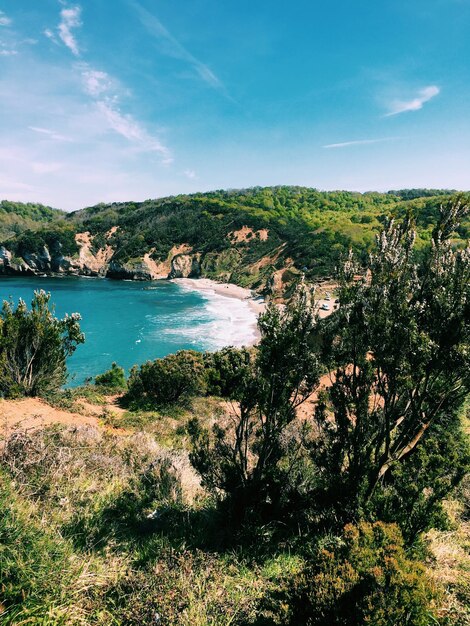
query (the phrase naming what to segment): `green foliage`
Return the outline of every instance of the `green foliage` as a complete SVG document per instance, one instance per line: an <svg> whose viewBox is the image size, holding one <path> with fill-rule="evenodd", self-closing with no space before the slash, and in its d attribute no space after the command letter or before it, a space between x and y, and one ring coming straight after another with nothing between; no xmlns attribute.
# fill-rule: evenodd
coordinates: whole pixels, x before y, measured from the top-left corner
<svg viewBox="0 0 470 626"><path fill-rule="evenodd" d="M3 215L11 214L36 221L51 221L65 214L61 211L50 207L35 203L25 203L2 200L0 203L0 216Z"/></svg>
<svg viewBox="0 0 470 626"><path fill-rule="evenodd" d="M252 364L243 366L241 384L234 395L239 401L239 408L227 425L215 424L211 434L194 420L190 424L189 430L193 446L190 461L201 476L203 485L215 494L225 499L235 520L242 520L254 512L271 518L280 514L280 509L287 506L291 492L295 492L296 464L282 461L289 455L294 460L299 451L299 444L286 436L286 429L295 420L296 410L311 394L318 382L318 365L314 349L308 340L315 322L310 296L304 288L300 288L292 302L284 311L272 305L258 320L262 337Z"/></svg>
<svg viewBox="0 0 470 626"><path fill-rule="evenodd" d="M121 390L127 388L127 383L124 369L113 362L110 370L96 376L95 379L95 383L97 386L111 388L109 389Z"/></svg>
<svg viewBox="0 0 470 626"><path fill-rule="evenodd" d="M41 395L53 392L60 388L67 380L66 360L85 339L79 325L80 316L75 313L60 320L54 317L54 308L50 306L50 295L41 290L34 293L30 311L21 299L15 309L12 302L4 301L0 314L0 394L5 397L13 397Z"/></svg>
<svg viewBox="0 0 470 626"><path fill-rule="evenodd" d="M398 197L404 200L410 200L418 198L423 198L441 196L447 196L450 194L455 194L457 190L441 189L424 189L405 189L401 190L389 191L387 193L394 196Z"/></svg>
<svg viewBox="0 0 470 626"><path fill-rule="evenodd" d="M207 394L232 399L236 399L241 396L253 357L253 351L243 348L239 349L231 347L226 347L219 351L215 352L208 352L204 354L204 362L207 390Z"/></svg>
<svg viewBox="0 0 470 626"><path fill-rule="evenodd" d="M407 556L398 527L379 522L372 524L362 522L357 525L347 525L341 537L330 539L323 548L319 548L311 560L308 568L293 582L290 601L291 608L290 623L311 626L358 626L368 624L375 626L396 626L401 623L416 626L444 623L438 619L436 608L437 592L426 576L423 566Z"/></svg>
<svg viewBox="0 0 470 626"><path fill-rule="evenodd" d="M0 202L0 243L13 239L26 230L30 230L43 227L45 223L57 223L64 219L65 213L55 209L38 204L30 203L26 204L4 200Z"/></svg>
<svg viewBox="0 0 470 626"><path fill-rule="evenodd" d="M187 350L183 350L152 362L148 362L132 369L128 383L128 390L125 399L134 405L150 407L181 403L185 404L191 397L205 394L205 374L203 356L198 352Z"/></svg>
<svg viewBox="0 0 470 626"><path fill-rule="evenodd" d="M462 429L460 415L446 416L438 422L433 423L423 437L422 441L415 451L393 467L380 488L375 490L368 508L372 516L385 521L398 523L407 543L411 543L423 533L432 528L446 529L448 525L448 518L442 504L461 482L470 469L470 457L469 442Z"/></svg>
<svg viewBox="0 0 470 626"><path fill-rule="evenodd" d="M46 244L51 251L73 256L77 251L74 236L78 231L88 231L93 235L92 252L109 244L114 248L113 262L124 264L149 252L154 260L164 261L174 245L188 244L199 255L202 275L249 286L265 288L273 271L272 265L260 260L271 257L280 268L292 258L297 269L304 268L309 279L332 274L341 258L351 247L364 262L374 245L374 237L388 218L395 216L401 220L410 212L415 215L418 228L418 242L421 247L430 241L432 229L437 222L440 204L447 202L451 195L440 190L413 190L390 193L356 193L343 191L325 192L302 187L281 186L224 191L220 190L202 194L183 195L142 202L101 204L70 214L25 209L24 205L18 206L18 214L0 210L0 238L16 256L40 253ZM253 230L268 229L268 240L249 235L246 240L235 242L232 233L244 226ZM454 244L461 245L469 231L469 220L465 219L454 234ZM117 230L109 237L109 229L118 226ZM5 220L5 236L2 235L2 219Z"/></svg>
<svg viewBox="0 0 470 626"><path fill-rule="evenodd" d="M347 521L366 514L378 492L393 494L401 499L402 513L393 513L393 521L402 522L407 539L411 539L412 528L419 532L427 521L432 524L432 508L454 485L465 470L464 458L449 471L446 466L462 446L449 428L449 437L445 445L439 445L434 437L446 431L460 410L470 387L469 324L470 250L453 250L448 239L467 208L457 202L443 210L441 220L435 230L432 247L417 266L413 256L414 234L411 224L407 222L397 228L391 223L378 239L378 250L371 258L367 275L361 280L356 280L357 268L350 257L345 264L340 292L340 307L337 313L323 322L319 332L329 369L335 369L334 382L315 410L318 435L312 445L312 461L318 468L318 489L312 498L324 508L330 503L332 518ZM403 473L412 468L417 472L416 490ZM428 448L420 448L427 438ZM434 489L438 495L435 500L432 495Z"/></svg>
<svg viewBox="0 0 470 626"><path fill-rule="evenodd" d="M52 252L59 252L64 255L72 255L78 252L78 246L75 241L75 232L74 228L65 223L61 223L51 228L51 227L25 231L12 242L8 242L8 247L11 251L19 256L42 253L45 246Z"/></svg>
<svg viewBox="0 0 470 626"><path fill-rule="evenodd" d="M20 624L47 624L53 626L68 623L68 603L72 594L68 598L64 597L63 590L79 574L78 569L70 560L71 552L69 546L57 537L53 537L49 531L34 518L32 507L15 498L15 489L5 473L0 468L0 622L5 626Z"/></svg>

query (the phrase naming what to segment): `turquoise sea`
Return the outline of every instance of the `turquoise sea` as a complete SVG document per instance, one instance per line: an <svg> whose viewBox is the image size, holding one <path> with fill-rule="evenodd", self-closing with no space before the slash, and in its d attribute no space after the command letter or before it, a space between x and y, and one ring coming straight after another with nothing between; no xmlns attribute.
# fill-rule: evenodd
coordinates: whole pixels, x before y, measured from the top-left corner
<svg viewBox="0 0 470 626"><path fill-rule="evenodd" d="M127 370L134 365L163 356L181 349L214 350L227 345L242 345L250 343L253 339L255 317L247 302L209 292L202 292L168 281L138 282L76 277L59 278L39 277L0 277L0 301L12 297L15 303L21 297L29 306L35 290L42 289L52 294L52 301L56 307L56 316L77 312L82 316L81 326L86 336L85 344L79 346L68 362L68 369L71 375L69 385L75 386L84 382L86 378L105 371L115 361Z"/></svg>

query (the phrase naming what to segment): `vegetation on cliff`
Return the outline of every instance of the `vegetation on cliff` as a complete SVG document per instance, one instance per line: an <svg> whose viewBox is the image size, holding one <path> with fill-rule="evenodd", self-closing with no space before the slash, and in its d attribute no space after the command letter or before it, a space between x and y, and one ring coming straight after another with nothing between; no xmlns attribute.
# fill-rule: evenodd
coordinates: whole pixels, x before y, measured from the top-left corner
<svg viewBox="0 0 470 626"><path fill-rule="evenodd" d="M187 275L203 276L268 291L276 289L276 280L281 286L295 283L301 270L312 280L333 273L341 256L352 248L363 262L373 246L375 236L390 216L401 220L410 214L416 221L418 250L428 244L439 213L439 206L449 200L451 194L436 190L409 190L385 193L324 192L302 187L259 187L251 189L220 191L137 202L102 204L69 214L46 210L40 211L33 226L17 227L15 232L3 237L0 229L0 243L14 255L28 261L28 255L40 254L45 245L53 257L67 257L68 262L47 262L33 258L39 271L57 271L81 273L96 273L118 278L127 277L145 278ZM87 266L84 260L77 262L74 258L84 241L75 239L78 232L88 232L90 236L89 254L94 255L96 263ZM470 224L466 217L453 235L454 244L460 245L468 236ZM36 212L18 205L18 215L25 212L33 219Z"/></svg>

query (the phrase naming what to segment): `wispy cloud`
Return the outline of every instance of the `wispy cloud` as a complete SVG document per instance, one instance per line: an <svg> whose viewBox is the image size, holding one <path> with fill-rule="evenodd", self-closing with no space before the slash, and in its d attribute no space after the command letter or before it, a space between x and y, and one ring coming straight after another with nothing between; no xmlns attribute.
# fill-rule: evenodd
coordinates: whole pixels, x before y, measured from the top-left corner
<svg viewBox="0 0 470 626"><path fill-rule="evenodd" d="M97 102L97 107L111 129L132 143L137 150L148 152L156 152L160 154L164 157L164 163L167 164L173 162L169 149L165 146L156 138L151 135L130 115L121 113L118 108L109 102L102 100Z"/></svg>
<svg viewBox="0 0 470 626"><path fill-rule="evenodd" d="M41 127L29 126L28 128L33 131L40 134L44 135L53 140L58 141L64 141L69 142L73 140L65 136L60 134L53 130Z"/></svg>
<svg viewBox="0 0 470 626"><path fill-rule="evenodd" d="M329 144L322 146L323 148L328 149L332 149L343 148L351 146L360 145L364 145L380 143L390 141L397 138L395 137L386 137L388 138L366 139L349 141L337 143Z"/></svg>
<svg viewBox="0 0 470 626"><path fill-rule="evenodd" d="M385 116L387 117L397 115L405 112L416 111L422 109L424 104L436 96L440 93L440 88L435 85L431 85L424 88L418 92L417 96L409 100L393 100L389 105L389 111Z"/></svg>
<svg viewBox="0 0 470 626"><path fill-rule="evenodd" d="M87 62L78 24L85 20L79 8L81 0L60 0L60 5L46 35L65 52L51 63L49 58L31 49L26 63L21 60L22 46L33 44L11 28L0 29L0 91L2 95L2 114L0 118L0 129L5 147L0 146L0 196L26 201L38 201L68 208L76 208L99 201L113 201L123 197L145 198L169 194L171 177L167 168L174 160L171 150L167 147L163 128L139 115L139 108L129 87L121 82L119 76L92 62ZM18 54L6 62L6 51L18 49ZM29 98L17 97L27 89Z"/></svg>
<svg viewBox="0 0 470 626"><path fill-rule="evenodd" d="M168 56L188 63L202 80L211 87L224 94L227 98L231 99L227 92L225 87L221 81L209 67L198 59L181 44L167 29L160 21L160 20L143 7L137 2L130 0L130 4L136 11L141 22L151 35L159 40L163 45L163 52Z"/></svg>
<svg viewBox="0 0 470 626"><path fill-rule="evenodd" d="M49 174L54 173L58 171L63 167L62 163L56 162L47 162L39 161L32 163L32 169L34 173L41 174Z"/></svg>
<svg viewBox="0 0 470 626"><path fill-rule="evenodd" d="M58 28L58 33L60 38L65 45L75 56L79 56L80 53L77 41L72 31L80 27L82 24L80 17L81 13L81 7L77 6L69 7L62 9L60 13L61 19ZM46 36L50 36L46 30L45 32Z"/></svg>
<svg viewBox="0 0 470 626"><path fill-rule="evenodd" d="M10 18L2 11L0 11L0 26L9 26L12 22L11 18Z"/></svg>
<svg viewBox="0 0 470 626"><path fill-rule="evenodd" d="M84 92L95 100L96 107L104 121L106 127L112 130L129 141L137 151L160 153L163 158L163 163L168 164L173 162L169 149L157 138L150 134L132 115L121 112L120 105L123 95L127 95L127 90L123 89L119 82L106 72L91 67L87 64L82 63L75 66L80 70Z"/></svg>
<svg viewBox="0 0 470 626"><path fill-rule="evenodd" d="M186 177L191 180L196 180L198 177L195 171L190 169L188 169L183 172Z"/></svg>
<svg viewBox="0 0 470 626"><path fill-rule="evenodd" d="M86 67L82 71L82 76L84 88L86 93L91 96L96 97L108 92L112 87L114 83L113 79L106 72Z"/></svg>

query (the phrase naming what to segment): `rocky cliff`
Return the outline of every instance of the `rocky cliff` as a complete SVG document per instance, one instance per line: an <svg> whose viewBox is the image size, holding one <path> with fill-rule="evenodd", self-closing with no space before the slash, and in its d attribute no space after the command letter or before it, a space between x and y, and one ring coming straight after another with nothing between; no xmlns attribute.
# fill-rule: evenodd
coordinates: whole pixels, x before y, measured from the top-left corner
<svg viewBox="0 0 470 626"><path fill-rule="evenodd" d="M119 258L119 250L113 238L118 228L114 227L105 233L104 240L93 235L88 231L75 233L75 241L78 251L72 255L63 255L61 243L55 242L50 246L44 245L35 251L24 250L20 256L16 255L4 245L0 247L0 274L32 276L37 275L82 276L137 280L145 281L163 279L208 277L224 282L232 281L250 286L267 295L282 299L292 282L299 278L290 258L284 267L272 274L274 264L278 261L280 250L271 255L267 255L245 266L238 245L253 236L266 241L268 237L267 229L257 234L247 227L231 232L227 238L230 243L229 247L218 252L200 253L187 244L174 245L162 260L153 248L141 256L123 260ZM252 284L254 276L256 284Z"/></svg>
<svg viewBox="0 0 470 626"><path fill-rule="evenodd" d="M50 248L46 244L37 252L24 251L21 257L15 257L11 251L4 246L0 246L0 274L13 275L78 275L138 280L149 280L188 277L199 277L201 273L199 253L192 253L191 247L185 244L173 247L164 261L157 262L152 256L153 250L139 257L122 262L114 259L115 249L108 243L101 247L94 246L94 238L88 231L75 234L75 240L79 250L77 255L69 256L63 256L60 244ZM108 240L115 231L111 231L107 235Z"/></svg>

